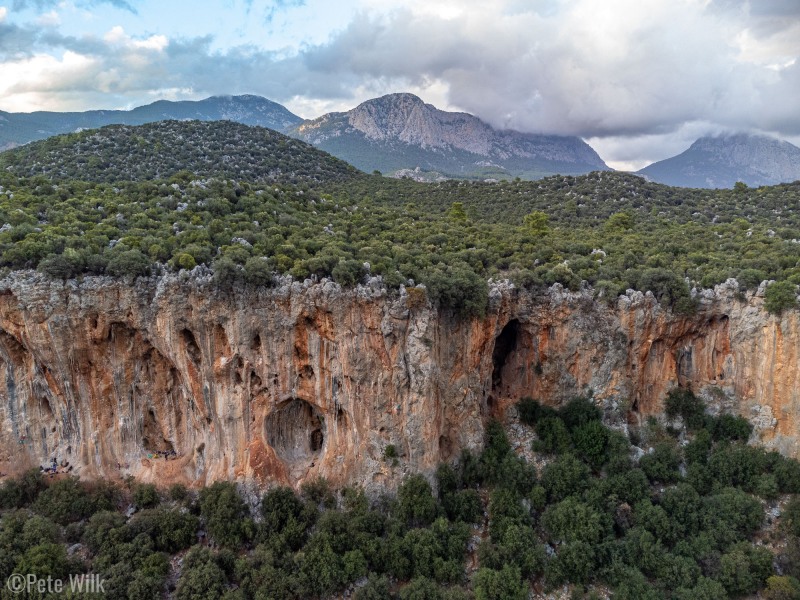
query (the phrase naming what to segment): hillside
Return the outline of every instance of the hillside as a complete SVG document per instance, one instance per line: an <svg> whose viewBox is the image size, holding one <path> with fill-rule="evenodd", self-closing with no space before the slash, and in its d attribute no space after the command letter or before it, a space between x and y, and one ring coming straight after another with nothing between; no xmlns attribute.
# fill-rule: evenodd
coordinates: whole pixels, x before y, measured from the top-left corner
<svg viewBox="0 0 800 600"><path fill-rule="evenodd" d="M739 181L753 187L796 181L800 178L800 149L790 143L763 136L738 134L699 138L684 152L674 157L657 162L637 172L654 181L675 186L699 188L729 188Z"/></svg>
<svg viewBox="0 0 800 600"><path fill-rule="evenodd" d="M75 179L98 182L139 181L170 178L178 172L187 170L199 177L214 177L291 183L333 181L353 178L359 173L351 166L302 142L265 128L251 127L228 121L166 121L139 126L112 125L100 129L59 136L0 153L0 167L22 177L42 176L53 181Z"/></svg>
<svg viewBox="0 0 800 600"><path fill-rule="evenodd" d="M0 111L0 150L6 149L59 134L72 133L82 129L92 129L112 124L136 125L165 120L200 120L204 121L229 120L248 125L255 125L281 131L296 124L302 120L281 105L258 96L243 95L239 96L217 96L198 101L172 101L162 100L130 110L97 110L82 112L52 112L12 113Z"/></svg>
<svg viewBox="0 0 800 600"><path fill-rule="evenodd" d="M0 197L0 580L14 572L100 573L111 597L355 598L520 599L566 589L574 598L611 597L617 600L780 598L800 590L800 444L797 284L800 280L800 184L718 190L672 188L629 174L602 171L530 181L422 183L367 175L295 139L237 123L168 122L137 127L119 126L37 142L1 155Z"/></svg>
<svg viewBox="0 0 800 600"><path fill-rule="evenodd" d="M420 168L423 173L430 172L448 177L481 179L486 178L514 178L537 179L554 173L577 174L609 169L594 151L579 138L526 134L510 130L496 130L473 115L441 111L411 94L391 94L362 103L348 112L327 114L317 119L299 124L288 132L355 165L366 172L378 170L389 175L399 170Z"/></svg>

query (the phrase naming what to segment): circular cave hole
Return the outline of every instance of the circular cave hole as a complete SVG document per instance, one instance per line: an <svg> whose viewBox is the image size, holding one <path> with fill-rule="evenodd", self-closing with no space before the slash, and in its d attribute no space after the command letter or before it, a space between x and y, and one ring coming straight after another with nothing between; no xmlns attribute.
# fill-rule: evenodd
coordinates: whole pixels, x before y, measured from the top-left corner
<svg viewBox="0 0 800 600"><path fill-rule="evenodd" d="M305 400L295 398L282 403L267 416L265 424L266 435L268 444L274 449L279 458L289 463L310 462L320 453L324 444L326 431L324 419L318 408Z"/></svg>

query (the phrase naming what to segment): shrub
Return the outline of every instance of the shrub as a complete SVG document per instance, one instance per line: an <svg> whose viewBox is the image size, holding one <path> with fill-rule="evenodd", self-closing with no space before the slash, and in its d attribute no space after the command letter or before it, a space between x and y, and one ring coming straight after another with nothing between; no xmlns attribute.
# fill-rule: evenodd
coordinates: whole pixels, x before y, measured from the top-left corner
<svg viewBox="0 0 800 600"><path fill-rule="evenodd" d="M573 432L572 436L576 451L580 457L595 469L599 469L607 460L609 436L608 429L599 421L591 421L576 428Z"/></svg>
<svg viewBox="0 0 800 600"><path fill-rule="evenodd" d="M681 388L673 388L668 394L664 402L664 408L666 416L671 420L679 416L683 419L684 424L688 429L693 430L701 429L704 425L705 404L689 390Z"/></svg>
<svg viewBox="0 0 800 600"><path fill-rule="evenodd" d="M709 420L709 428L715 441L722 441L720 440L733 441L738 440L745 441L750 437L753 427L744 417L724 414L716 418Z"/></svg>
<svg viewBox="0 0 800 600"><path fill-rule="evenodd" d="M135 488L133 495L133 501L136 506L141 509L155 507L160 501L156 487L151 484L138 484Z"/></svg>
<svg viewBox="0 0 800 600"><path fill-rule="evenodd" d="M569 449L571 442L569 432L561 417L554 416L543 418L536 423L536 433L538 439L533 442L532 447L534 451L552 454L561 454Z"/></svg>
<svg viewBox="0 0 800 600"><path fill-rule="evenodd" d="M578 541L585 541L594 545L598 544L603 537L608 533L610 523L604 517L587 505L572 496L548 508L542 516L542 525L552 541L559 543Z"/></svg>
<svg viewBox="0 0 800 600"><path fill-rule="evenodd" d="M735 546L721 558L719 580L731 596L741 596L754 593L764 586L768 577L772 574L772 555L767 549L754 547L744 542Z"/></svg>
<svg viewBox="0 0 800 600"><path fill-rule="evenodd" d="M545 467L542 475L541 482L546 491L550 502L557 502L573 494L579 494L588 487L589 471L585 465L571 454L566 454Z"/></svg>
<svg viewBox="0 0 800 600"><path fill-rule="evenodd" d="M640 467L652 482L671 483L680 479L679 464L680 466L680 457L678 449L672 444L667 442L657 443L652 452L643 456L640 460Z"/></svg>
<svg viewBox="0 0 800 600"><path fill-rule="evenodd" d="M540 402L529 397L523 397L516 404L520 420L523 423L530 426L535 426L538 420L546 416L553 416L556 414L554 409L541 405Z"/></svg>
<svg viewBox="0 0 800 600"><path fill-rule="evenodd" d="M109 274L113 276L122 277L130 276L131 277L146 276L149 272L151 263L150 259L137 249L131 249L114 252L109 260L106 268Z"/></svg>
<svg viewBox="0 0 800 600"><path fill-rule="evenodd" d="M764 306L768 312L775 315L781 315L783 311L795 308L797 305L797 286L789 281L779 281L771 284L765 289Z"/></svg>
<svg viewBox="0 0 800 600"><path fill-rule="evenodd" d="M602 418L602 414L600 410L593 402L590 398L580 396L572 399L558 411L561 418L564 422L568 429L572 432L578 427L592 421L598 421Z"/></svg>
<svg viewBox="0 0 800 600"><path fill-rule="evenodd" d="M234 484L227 482L218 482L200 491L200 504L201 514L206 523L207 530L217 544L229 546L238 546L253 536L253 524L246 505L239 495Z"/></svg>
<svg viewBox="0 0 800 600"><path fill-rule="evenodd" d="M766 600L800 600L800 581L791 576L770 576L767 580L767 588L763 595Z"/></svg>
<svg viewBox="0 0 800 600"><path fill-rule="evenodd" d="M96 510L96 505L92 498L75 477L54 482L40 494L33 506L35 511L62 525L90 517Z"/></svg>
<svg viewBox="0 0 800 600"><path fill-rule="evenodd" d="M0 487L0 509L4 509L21 508L29 505L34 502L42 491L46 489L45 483L41 476L39 469L33 469L26 471L20 478L6 480Z"/></svg>
<svg viewBox="0 0 800 600"><path fill-rule="evenodd" d="M800 496L794 496L787 504L782 516L783 527L792 535L800 537Z"/></svg>
<svg viewBox="0 0 800 600"><path fill-rule="evenodd" d="M429 482L421 475L417 474L409 477L399 486L397 497L398 503L397 510L399 519L413 526L426 526L433 522L438 512L438 507Z"/></svg>
<svg viewBox="0 0 800 600"><path fill-rule="evenodd" d="M520 568L507 565L500 570L484 568L479 569L473 578L474 591L476 600L525 600L528 596L528 584L521 579Z"/></svg>

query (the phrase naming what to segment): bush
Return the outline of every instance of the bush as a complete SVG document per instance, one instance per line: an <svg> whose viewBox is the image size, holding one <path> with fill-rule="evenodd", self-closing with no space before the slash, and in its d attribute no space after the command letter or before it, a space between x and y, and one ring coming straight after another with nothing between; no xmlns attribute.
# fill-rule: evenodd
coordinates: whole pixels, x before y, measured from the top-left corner
<svg viewBox="0 0 800 600"><path fill-rule="evenodd" d="M593 402L591 398L583 397L576 397L571 400L558 411L561 418L564 422L568 429L572 432L580 426L592 421L598 421L602 418L602 414L600 410Z"/></svg>
<svg viewBox="0 0 800 600"><path fill-rule="evenodd" d="M108 504L96 502L75 477L54 482L40 494L33 506L35 511L62 525L89 517L99 508L112 508Z"/></svg>
<svg viewBox="0 0 800 600"><path fill-rule="evenodd" d="M771 284L765 289L764 306L768 312L775 315L781 315L783 311L795 308L797 305L797 286L789 281L779 281Z"/></svg>
<svg viewBox="0 0 800 600"><path fill-rule="evenodd" d="M362 587L358 588L353 596L354 600L384 600L391 599L390 585L387 577L370 574L368 580Z"/></svg>
<svg viewBox="0 0 800 600"><path fill-rule="evenodd" d="M273 275L274 271L269 261L262 257L249 257L244 264L244 279L247 284L258 287L270 287L273 283Z"/></svg>
<svg viewBox="0 0 800 600"><path fill-rule="evenodd" d="M456 262L446 265L441 263L426 270L423 275L422 280L427 288L429 298L443 307L452 309L464 317L481 317L485 314L488 303L488 285L486 279L476 273L470 266L463 263Z"/></svg>
<svg viewBox="0 0 800 600"><path fill-rule="evenodd" d="M316 517L316 506L305 506L290 487L278 487L270 490L262 498L261 509L262 521L260 525L260 539L267 541L271 541L279 546L285 545L292 550L298 550L305 541L308 529L313 523Z"/></svg>
<svg viewBox="0 0 800 600"><path fill-rule="evenodd" d="M595 469L599 469L606 461L608 457L608 451L609 433L607 428L599 421L591 421L575 428L572 436L576 451L580 457Z"/></svg>
<svg viewBox="0 0 800 600"><path fill-rule="evenodd" d="M587 505L572 496L548 508L542 516L542 525L552 541L559 543L579 541L584 541L596 546L610 530L610 523L606 518Z"/></svg>
<svg viewBox="0 0 800 600"><path fill-rule="evenodd" d="M558 416L541 418L536 424L536 429L537 439L531 444L534 451L552 454L561 454L569 449L571 442L569 432L563 420Z"/></svg>
<svg viewBox="0 0 800 600"><path fill-rule="evenodd" d="M397 496L398 504L397 508L398 518L414 527L430 525L438 515L438 507L429 482L421 475L417 474L409 477L400 485Z"/></svg>
<svg viewBox="0 0 800 600"><path fill-rule="evenodd" d="M521 579L520 569L506 564L501 570L483 568L479 569L473 578L474 591L476 600L526 600L528 596L528 584Z"/></svg>
<svg viewBox="0 0 800 600"><path fill-rule="evenodd" d="M705 407L704 403L689 390L681 388L675 388L669 392L664 402L664 411L669 420L673 420L680 415L686 427L690 430L697 430L702 428L705 423L704 419Z"/></svg>
<svg viewBox="0 0 800 600"><path fill-rule="evenodd" d="M741 596L754 593L764 586L768 578L772 573L772 554L766 548L757 548L743 542L735 546L721 558L719 580L731 596Z"/></svg>
<svg viewBox="0 0 800 600"><path fill-rule="evenodd" d="M46 489L46 485L41 476L39 469L33 469L26 471L20 478L6 480L0 487L0 509L6 509L21 508L29 505L34 502L42 491Z"/></svg>
<svg viewBox="0 0 800 600"><path fill-rule="evenodd" d="M549 407L543 406L538 401L528 397L523 397L516 404L520 420L523 423L530 426L535 426L538 420L547 416L553 416L556 414L555 410Z"/></svg>
<svg viewBox="0 0 800 600"><path fill-rule="evenodd" d="M137 249L114 252L109 260L106 268L108 273L113 276L120 277L124 277L128 276L133 277L144 276L149 273L151 263L150 259Z"/></svg>
<svg viewBox="0 0 800 600"><path fill-rule="evenodd" d="M800 581L791 576L772 576L767 579L767 588L763 595L766 600L800 600Z"/></svg>
<svg viewBox="0 0 800 600"><path fill-rule="evenodd" d="M788 533L797 537L800 537L800 496L794 496L787 504L782 516L782 522L783 526Z"/></svg>
<svg viewBox="0 0 800 600"><path fill-rule="evenodd" d="M734 441L739 440L744 441L749 440L753 427L744 417L724 414L716 418L710 419L707 425L715 441Z"/></svg>
<svg viewBox="0 0 800 600"><path fill-rule="evenodd" d="M156 487L151 484L137 484L134 490L133 497L133 501L137 508L142 509L151 508L157 505L160 500Z"/></svg>
<svg viewBox="0 0 800 600"><path fill-rule="evenodd" d="M640 467L651 482L670 483L680 480L679 464L680 466L680 457L678 449L672 444L667 442L657 443L652 452L643 456L640 460Z"/></svg>
<svg viewBox="0 0 800 600"><path fill-rule="evenodd" d="M217 482L211 486L203 489L200 494L200 509L209 534L216 543L227 546L239 546L252 537L254 529L247 507L239 495L234 484L227 482Z"/></svg>
<svg viewBox="0 0 800 600"><path fill-rule="evenodd" d="M558 502L571 495L583 492L588 487L589 471L585 465L571 454L566 454L545 467L541 480L542 485L546 491L550 502Z"/></svg>

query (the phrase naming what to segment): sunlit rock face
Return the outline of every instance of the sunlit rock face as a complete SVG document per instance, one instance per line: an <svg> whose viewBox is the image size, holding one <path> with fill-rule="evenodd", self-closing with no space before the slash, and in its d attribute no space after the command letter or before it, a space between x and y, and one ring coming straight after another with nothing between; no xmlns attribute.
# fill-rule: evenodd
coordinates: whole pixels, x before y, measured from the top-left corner
<svg viewBox="0 0 800 600"><path fill-rule="evenodd" d="M568 293L557 287L538 297L503 283L491 286L489 310L484 318L464 319L409 299L405 292L388 291L376 280L350 291L329 282L285 283L271 290L219 292L204 275L162 277L126 283L102 278L57 283L34 273L18 273L0 282L0 472L14 473L58 460L86 479L132 476L164 485L175 482L200 485L221 479L296 485L321 474L336 485L356 483L375 490L396 484L408 471L431 473L440 462L455 458L463 448L480 449L486 418L500 416L519 398L528 395L555 406L578 394L592 394L610 422L621 428L661 411L666 391L679 384L704 396L712 410L742 414L756 426L753 439L792 457L800 455L798 420L800 413L800 332L795 312L776 318L763 311L761 295L738 296L734 282L705 293L695 316L676 316L660 307L650 295L631 292L612 305L592 299L591 292ZM398 463L383 458L388 444L396 446Z"/></svg>

